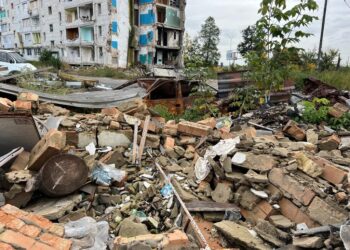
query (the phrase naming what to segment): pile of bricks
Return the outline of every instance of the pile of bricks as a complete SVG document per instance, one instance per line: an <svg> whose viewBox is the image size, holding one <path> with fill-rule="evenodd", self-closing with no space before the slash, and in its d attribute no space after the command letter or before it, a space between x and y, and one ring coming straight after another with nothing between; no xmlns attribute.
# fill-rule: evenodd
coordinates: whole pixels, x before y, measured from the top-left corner
<svg viewBox="0 0 350 250"><path fill-rule="evenodd" d="M52 223L52 222L40 216L26 212L10 205L6 205L0 208L0 249L5 250L17 249L40 250L69 250L71 247L71 241L63 238L64 234L64 227L60 225Z"/></svg>

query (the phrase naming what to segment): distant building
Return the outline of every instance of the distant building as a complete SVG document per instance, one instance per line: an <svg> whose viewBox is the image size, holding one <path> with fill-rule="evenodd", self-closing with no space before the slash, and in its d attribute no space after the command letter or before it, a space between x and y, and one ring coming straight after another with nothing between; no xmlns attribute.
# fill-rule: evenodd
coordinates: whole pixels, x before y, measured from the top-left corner
<svg viewBox="0 0 350 250"><path fill-rule="evenodd" d="M41 51L46 49L60 57L63 61L73 65L93 65L98 64L124 68L129 65L138 63L148 65L171 66L182 66L182 44L185 20L185 0L10 0L0 0L0 24L1 36L0 47L19 51L27 60L38 60Z"/></svg>

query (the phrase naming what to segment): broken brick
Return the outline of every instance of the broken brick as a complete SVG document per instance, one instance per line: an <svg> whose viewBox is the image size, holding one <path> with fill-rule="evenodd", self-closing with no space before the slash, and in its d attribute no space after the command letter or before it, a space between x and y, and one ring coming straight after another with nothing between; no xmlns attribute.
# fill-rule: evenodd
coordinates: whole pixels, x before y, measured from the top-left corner
<svg viewBox="0 0 350 250"><path fill-rule="evenodd" d="M32 150L31 153L28 165L28 169L30 170L37 171L41 169L47 160L51 158L53 156L60 153L61 150L65 147L66 143L66 138L65 134L54 129L52 129L40 140Z"/></svg>
<svg viewBox="0 0 350 250"><path fill-rule="evenodd" d="M347 106L340 103L336 103L333 107L330 108L328 113L332 116L336 118L341 118L347 111L348 113L350 109Z"/></svg>
<svg viewBox="0 0 350 250"><path fill-rule="evenodd" d="M36 94L28 92L22 92L24 93L20 93L17 99L18 100L24 101L35 102L39 101L39 96Z"/></svg>
<svg viewBox="0 0 350 250"><path fill-rule="evenodd" d="M336 167L334 164L327 160L323 158L317 157L312 157L313 161L318 164L318 165L323 167L323 172L321 176L322 178L335 185L343 183L347 175L347 172Z"/></svg>
<svg viewBox="0 0 350 250"><path fill-rule="evenodd" d="M309 228L313 228L319 226L319 224L313 220L299 208L286 198L282 198L279 203L282 215L289 219L293 222L298 224L301 223L305 223Z"/></svg>
<svg viewBox="0 0 350 250"><path fill-rule="evenodd" d="M290 120L283 129L283 132L289 135L298 141L304 141L306 138L306 133L303 129L299 128L297 123L295 121L291 120Z"/></svg>
<svg viewBox="0 0 350 250"><path fill-rule="evenodd" d="M13 103L9 100L5 98L0 98L0 111L5 111L5 112L9 111L9 110L13 105Z"/></svg>
<svg viewBox="0 0 350 250"><path fill-rule="evenodd" d="M203 125L196 123L185 121L183 121L178 124L178 131L182 133L194 136L203 137L208 136L211 132L211 127L204 125Z"/></svg>
<svg viewBox="0 0 350 250"><path fill-rule="evenodd" d="M271 170L268 177L270 182L274 185L280 188L285 192L291 194L293 198L297 199L299 201L304 205L309 205L312 200L315 196L316 194L310 189L304 186L292 177L288 175L284 174L282 169L281 169L276 168Z"/></svg>
<svg viewBox="0 0 350 250"><path fill-rule="evenodd" d="M171 137L167 137L164 144L164 148L166 149L170 148L174 148L175 146L175 139Z"/></svg>
<svg viewBox="0 0 350 250"><path fill-rule="evenodd" d="M31 111L32 107L32 103L28 101L24 101L18 100L13 103L14 105L15 110L18 111Z"/></svg>
<svg viewBox="0 0 350 250"><path fill-rule="evenodd" d="M325 138L321 140L318 146L320 150L326 150L330 151L333 150L338 149L339 146L341 142L340 138L337 135L333 134L332 136Z"/></svg>

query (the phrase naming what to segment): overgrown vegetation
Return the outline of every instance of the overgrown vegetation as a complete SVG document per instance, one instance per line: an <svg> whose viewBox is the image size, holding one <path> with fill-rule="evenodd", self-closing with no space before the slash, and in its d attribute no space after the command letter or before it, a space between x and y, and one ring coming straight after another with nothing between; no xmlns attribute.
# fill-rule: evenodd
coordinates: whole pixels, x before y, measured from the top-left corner
<svg viewBox="0 0 350 250"><path fill-rule="evenodd" d="M40 55L39 60L39 62L43 65L47 66L51 66L58 70L61 69L62 65L62 63L60 59L53 56L52 52L51 52L47 50L43 50Z"/></svg>
<svg viewBox="0 0 350 250"><path fill-rule="evenodd" d="M251 86L251 87L242 88L238 88L236 89L230 94L229 99L230 104L229 107L233 109L233 115L237 117L252 110L254 110L258 108L259 104L259 99L260 99L262 95L260 91L258 91L255 87Z"/></svg>
<svg viewBox="0 0 350 250"><path fill-rule="evenodd" d="M300 0L293 6L285 0L262 0L259 11L261 17L256 24L256 40L259 42L258 51L250 51L245 57L250 70L249 77L250 80L257 83L260 88L266 90L265 99L269 102L270 94L274 89L279 89L290 76L290 74L294 59L302 49L297 46L301 39L312 35L302 30L318 18L308 13L314 11L318 8L316 1L312 0Z"/></svg>
<svg viewBox="0 0 350 250"><path fill-rule="evenodd" d="M329 125L332 129L338 130L343 128L346 129L350 129L350 113L345 113L342 117L338 118L332 117L329 113L330 105L330 101L324 98L315 98L311 101L304 101L303 104L304 108L301 115L300 119L307 123L318 124L325 123Z"/></svg>

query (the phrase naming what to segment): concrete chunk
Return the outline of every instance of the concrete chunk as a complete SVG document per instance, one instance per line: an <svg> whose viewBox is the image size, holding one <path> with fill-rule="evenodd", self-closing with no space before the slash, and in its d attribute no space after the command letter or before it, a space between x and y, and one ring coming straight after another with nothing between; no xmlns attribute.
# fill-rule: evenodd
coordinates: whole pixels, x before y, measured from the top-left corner
<svg viewBox="0 0 350 250"><path fill-rule="evenodd" d="M264 244L264 243L260 238L256 237L253 236L247 228L240 225L236 223L229 221L223 221L218 223L214 224L214 226L219 232L221 234L230 242L237 244L243 248L245 249L262 250L273 249L269 246Z"/></svg>

